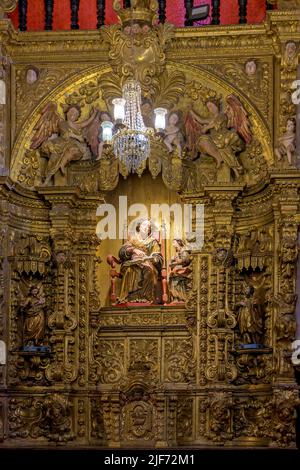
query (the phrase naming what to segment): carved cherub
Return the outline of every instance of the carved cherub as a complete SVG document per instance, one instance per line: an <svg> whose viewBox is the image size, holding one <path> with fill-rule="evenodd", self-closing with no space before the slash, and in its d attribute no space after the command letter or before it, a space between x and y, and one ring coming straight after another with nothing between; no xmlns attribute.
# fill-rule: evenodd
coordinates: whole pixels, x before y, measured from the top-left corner
<svg viewBox="0 0 300 470"><path fill-rule="evenodd" d="M100 120L98 111L93 109L89 118L83 121L78 121L81 113L80 107L76 105L70 105L65 108L65 120L58 113L56 103L50 102L42 110L41 116L34 129L35 133L32 139L30 149L39 149L41 154L49 159L45 174L45 178L44 185L48 184L52 176L56 174L60 169L64 175L66 165L71 161L91 158L91 153L88 144L89 143L93 153L97 157L99 144L98 137ZM89 126L92 125L89 132L87 132Z"/></svg>
<svg viewBox="0 0 300 470"><path fill-rule="evenodd" d="M184 138L179 126L180 120L179 114L174 111L170 113L168 120L168 124L165 130L164 137L164 142L170 152L174 151L172 150L174 145L177 149L178 155L181 159L182 147L184 142Z"/></svg>
<svg viewBox="0 0 300 470"><path fill-rule="evenodd" d="M286 126L286 131L278 140L277 146L274 150L279 162L286 157L290 166L294 164L294 159L296 148L295 119L288 119Z"/></svg>

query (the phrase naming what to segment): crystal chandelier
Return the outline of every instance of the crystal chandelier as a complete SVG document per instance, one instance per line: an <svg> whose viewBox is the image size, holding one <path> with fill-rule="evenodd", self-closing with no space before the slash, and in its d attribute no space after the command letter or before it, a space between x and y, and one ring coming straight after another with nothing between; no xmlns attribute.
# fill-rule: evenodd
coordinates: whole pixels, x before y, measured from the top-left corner
<svg viewBox="0 0 300 470"><path fill-rule="evenodd" d="M141 88L139 82L135 80L129 80L124 85L122 92L123 97L114 99L113 103L115 107L114 111L114 115L116 122L121 121L123 126L118 131L114 137L113 141L114 153L130 172L134 173L148 157L150 153L150 130L145 128L141 111Z"/></svg>
<svg viewBox="0 0 300 470"><path fill-rule="evenodd" d="M106 143L112 142L114 154L127 169L129 173L135 173L147 159L150 154L150 138L154 133L154 129L145 127L141 111L141 87L139 82L133 78L125 82L122 91L122 98L116 98L111 102L114 106L114 113L115 125L108 121L102 122L102 140ZM165 128L165 117L168 111L164 108L157 108L154 110L155 118L155 128L157 132L162 132Z"/></svg>

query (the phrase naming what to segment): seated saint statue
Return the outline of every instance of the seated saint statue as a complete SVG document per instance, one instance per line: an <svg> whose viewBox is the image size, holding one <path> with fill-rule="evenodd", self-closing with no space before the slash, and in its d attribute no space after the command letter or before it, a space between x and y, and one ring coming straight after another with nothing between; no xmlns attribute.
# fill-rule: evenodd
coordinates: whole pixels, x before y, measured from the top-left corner
<svg viewBox="0 0 300 470"><path fill-rule="evenodd" d="M171 270L169 276L169 288L170 298L171 302L176 303L185 302L187 298L187 295L191 286L191 276L192 270L190 266L192 260L190 253L187 249L184 243L181 239L173 239L173 247L175 248L176 252L175 256L171 259L170 266Z"/></svg>
<svg viewBox="0 0 300 470"><path fill-rule="evenodd" d="M122 280L121 291L118 299L118 303L136 302L149 303L155 303L157 300L157 288L163 261L159 243L152 233L152 225L150 219L144 219L136 225L136 233L126 241L119 251L119 258L121 262L121 270Z"/></svg>

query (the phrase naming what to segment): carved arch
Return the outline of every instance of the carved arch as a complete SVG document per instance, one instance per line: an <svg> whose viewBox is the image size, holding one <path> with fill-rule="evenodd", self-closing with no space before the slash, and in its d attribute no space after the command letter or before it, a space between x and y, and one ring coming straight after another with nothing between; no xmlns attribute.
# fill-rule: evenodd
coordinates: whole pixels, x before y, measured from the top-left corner
<svg viewBox="0 0 300 470"><path fill-rule="evenodd" d="M78 94L78 90L91 83L98 84L99 90L99 96L95 95L94 105L102 106L106 107L101 88L101 78L109 76L112 71L111 67L107 65L99 65L83 71L79 73L75 81L73 76L53 89L52 92L45 97L34 110L29 120L23 125L14 145L12 151L11 178L17 181L27 151L29 150L31 138L35 126L40 116L41 111L47 102L54 101L58 106L59 111L62 112L61 107L65 102L67 96ZM252 126L253 132L261 144L263 157L268 166L272 165L274 161L271 137L270 132L263 117L257 108L242 91L236 88L225 80L219 77L210 71L204 70L195 66L185 65L180 68L185 77L186 84L193 81L200 86L205 84L205 87L211 89L224 98L232 93L237 96L243 104L250 117ZM92 101L87 101L84 92L81 98L83 102L83 117L88 114L89 106ZM178 65L171 62L165 67L167 71L171 72L178 69ZM178 96L178 103L173 103L171 108L180 107L181 96ZM40 184L39 175L39 171L32 186Z"/></svg>

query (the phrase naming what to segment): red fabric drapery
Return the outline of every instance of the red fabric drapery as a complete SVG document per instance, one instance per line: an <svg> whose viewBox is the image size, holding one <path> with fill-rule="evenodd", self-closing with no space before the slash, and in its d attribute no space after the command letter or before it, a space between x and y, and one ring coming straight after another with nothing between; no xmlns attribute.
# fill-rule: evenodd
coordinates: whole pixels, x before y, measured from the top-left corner
<svg viewBox="0 0 300 470"><path fill-rule="evenodd" d="M28 0L27 27L28 31L38 31L44 29L44 0ZM53 30L66 30L70 29L70 0L54 0ZM95 29L97 24L96 5L96 0L80 0L79 19L80 29ZM167 0L167 21L178 26L184 26L184 16L185 12L184 5L184 0ZM221 24L238 24L238 0L221 0ZM248 0L248 23L259 23L263 21L265 17L265 0ZM115 13L112 8L113 0L106 0L106 24L112 24L117 22L117 18ZM18 8L14 12L9 15L16 28L18 27ZM194 4L197 5L211 3L211 0L195 0ZM209 19L202 23L209 23Z"/></svg>

